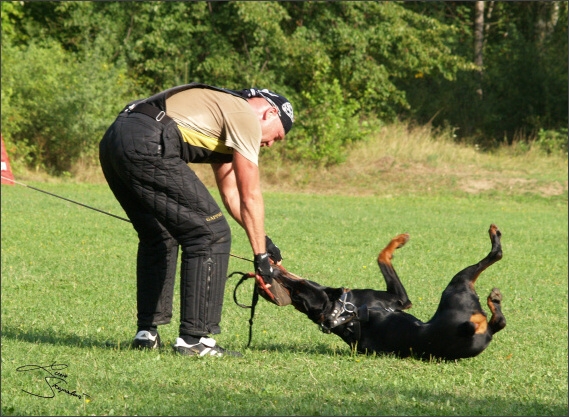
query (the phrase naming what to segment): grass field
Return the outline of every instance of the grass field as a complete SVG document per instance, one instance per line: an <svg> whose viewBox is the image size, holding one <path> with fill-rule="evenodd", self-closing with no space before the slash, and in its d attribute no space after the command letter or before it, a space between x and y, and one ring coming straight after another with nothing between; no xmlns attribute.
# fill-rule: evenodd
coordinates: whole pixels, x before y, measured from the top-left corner
<svg viewBox="0 0 569 417"><path fill-rule="evenodd" d="M128 347L135 330L134 270L136 238L129 224L22 187L2 186L2 414L37 415L292 415L563 415L567 410L567 206L540 199L513 201L479 197L395 198L300 195L269 193L266 197L268 228L282 249L287 267L299 275L330 285L383 288L375 262L377 252L395 233L410 232L411 242L397 253L394 262L414 304L412 313L426 321L435 310L441 290L456 271L481 259L490 250L487 228L494 221L503 231L504 259L485 272L476 286L482 298L496 285L504 294L503 308L509 324L479 357L455 362L422 362L410 359L356 356L336 337L319 332L315 325L289 307L279 308L262 301L257 309L252 347L246 351L249 311L234 305L231 295L235 282L228 281L222 333L217 339L223 346L243 351L243 359L223 358L197 359L176 357L168 347L161 352L137 352ZM119 208L104 185L33 184L37 186L120 215ZM58 391L54 398L38 398L23 391L49 396L44 370L18 371L23 365L46 365L66 364L66 389L90 396L81 398ZM250 256L244 234L235 227L233 254ZM170 345L176 338L177 321L161 328L162 338ZM231 259L230 271L251 269L246 261ZM250 286L238 294L242 302L250 301Z"/></svg>
<svg viewBox="0 0 569 417"><path fill-rule="evenodd" d="M134 277L137 237L128 223L23 187L2 185L2 292L1 296L2 330L2 415L568 415L568 295L567 276L568 232L566 168L537 159L532 165L501 158L505 170L500 171L489 157L464 164L465 156L454 161L441 149L434 151L439 156L428 177L415 168L428 160L412 162L394 154L393 171L386 169L374 178L369 172L352 170L351 175L377 189L367 194L356 184L349 196L349 182L340 182L332 168L323 174L321 186L336 183L336 190L303 188L301 193L290 192L296 180L302 189L302 174L289 175L287 184L269 184L265 195L268 233L282 249L285 265L290 271L325 285L385 289L376 262L377 253L397 233L410 232L410 242L397 252L393 262L413 303L412 314L425 321L434 313L442 291L455 272L482 259L490 249L487 227L495 222L502 232L504 258L483 273L476 286L482 300L494 286L502 290L507 327L495 336L488 349L476 358L447 362L355 355L338 337L325 334L290 306L279 308L261 299L257 308L251 348L246 349L249 311L238 307L231 297L237 278L227 282L220 346L243 352L243 358L185 358L174 355L170 347L177 335L179 290L176 286L173 323L158 328L167 347L159 352L139 352L128 347L136 330ZM39 182L28 179L29 184L118 215L125 215L105 184L56 181ZM475 193L462 187L459 175L476 172L484 178L502 178L496 188ZM233 223L233 255L251 257L245 233ZM561 192L530 192L525 188L507 188L505 184L521 176L535 186L531 190L562 188ZM251 263L232 257L228 271L251 271ZM239 288L239 301L249 304L252 283ZM391 189L382 194L381 189L391 175ZM269 178L285 168L274 167ZM56 381L62 390L50 389Z"/></svg>

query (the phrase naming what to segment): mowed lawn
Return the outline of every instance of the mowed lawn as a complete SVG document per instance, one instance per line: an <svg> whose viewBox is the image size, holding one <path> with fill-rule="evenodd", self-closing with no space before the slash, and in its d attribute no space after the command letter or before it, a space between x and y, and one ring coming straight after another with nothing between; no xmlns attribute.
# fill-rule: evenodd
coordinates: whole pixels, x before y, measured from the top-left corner
<svg viewBox="0 0 569 417"><path fill-rule="evenodd" d="M494 222L502 231L503 259L481 274L476 287L482 301L494 286L501 289L507 326L478 357L448 362L355 355L338 337L320 332L317 326L290 306L279 308L260 299L254 322L252 347L246 349L249 313L232 302L237 277L228 280L219 345L243 352L243 358L191 358L175 356L170 347L177 335L179 308L179 286L177 282L172 324L158 328L167 347L155 352L138 352L128 347L136 331L135 287L136 236L129 223L20 186L2 186L1 204L2 312L1 402L3 415L567 415L568 370L567 200L550 198L485 196L361 197L266 193L267 232L282 250L285 266L292 272L325 285L386 289L376 263L377 253L398 233L409 232L409 244L396 252L393 262L413 303L412 314L425 321L435 312L441 292L455 273L485 256L491 250L487 227ZM105 185L31 183L35 186L121 216L125 215ZM244 232L233 221L233 255L252 258ZM251 271L252 263L232 257L228 271ZM252 283L247 283L238 290L239 302L250 304Z"/></svg>

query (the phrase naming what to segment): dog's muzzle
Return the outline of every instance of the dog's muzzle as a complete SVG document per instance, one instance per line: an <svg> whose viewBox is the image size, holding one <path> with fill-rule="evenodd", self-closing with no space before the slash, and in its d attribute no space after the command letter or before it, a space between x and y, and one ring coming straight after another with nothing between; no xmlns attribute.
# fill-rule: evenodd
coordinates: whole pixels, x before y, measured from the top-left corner
<svg viewBox="0 0 569 417"><path fill-rule="evenodd" d="M353 297L351 291L344 290L344 292L340 298L335 303L334 308L330 316L324 319L324 320L320 325L321 330L325 333L330 333L331 329L343 324L351 323L355 319L358 321L369 321L369 314L367 304L359 307L352 303L351 301Z"/></svg>

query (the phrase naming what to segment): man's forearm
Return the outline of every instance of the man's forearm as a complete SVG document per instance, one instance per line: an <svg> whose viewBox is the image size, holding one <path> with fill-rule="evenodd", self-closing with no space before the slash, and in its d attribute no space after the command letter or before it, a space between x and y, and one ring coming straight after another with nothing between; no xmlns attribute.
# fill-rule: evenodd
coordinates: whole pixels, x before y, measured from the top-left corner
<svg viewBox="0 0 569 417"><path fill-rule="evenodd" d="M250 241L254 254L264 253L266 251L265 242L264 217L265 215L263 197L260 189L260 183L258 167L237 152L234 153L233 167L235 174L235 180L239 195L240 204L239 208L241 220Z"/></svg>
<svg viewBox="0 0 569 417"><path fill-rule="evenodd" d="M264 253L266 252L265 241L264 218L264 203L261 194L255 198L251 198L241 202L240 211L241 213L242 225L248 236L254 254Z"/></svg>
<svg viewBox="0 0 569 417"><path fill-rule="evenodd" d="M235 174L231 163L227 163L225 164L212 164L212 167L220 195L225 208L236 222L241 226L244 227L244 226L241 216L241 211L240 206L241 202L238 188L236 183Z"/></svg>

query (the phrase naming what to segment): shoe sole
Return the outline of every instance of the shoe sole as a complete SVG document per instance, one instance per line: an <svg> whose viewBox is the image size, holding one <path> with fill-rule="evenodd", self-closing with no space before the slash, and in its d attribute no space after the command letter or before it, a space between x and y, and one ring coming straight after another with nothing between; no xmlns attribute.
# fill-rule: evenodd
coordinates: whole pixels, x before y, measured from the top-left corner
<svg viewBox="0 0 569 417"><path fill-rule="evenodd" d="M175 353L185 356L199 356L199 352L196 351L191 349L192 348L188 348L181 346L173 346L173 349Z"/></svg>
<svg viewBox="0 0 569 417"><path fill-rule="evenodd" d="M140 349L142 350L147 349L149 350L158 349L162 346L160 346L155 342L152 344L144 342L133 342L132 347L136 349Z"/></svg>
<svg viewBox="0 0 569 417"><path fill-rule="evenodd" d="M216 350L216 354L212 354L209 352L203 355L201 355L199 351L181 346L173 346L174 352L184 356L193 356L204 357L208 356L221 357L225 356L236 357L242 357L242 354L238 352L226 351L227 350L222 351Z"/></svg>
<svg viewBox="0 0 569 417"><path fill-rule="evenodd" d="M133 341L132 346L135 349L145 350L145 349L149 350L158 349L162 347L159 336L158 336L155 341L144 340L140 340L136 339Z"/></svg>

